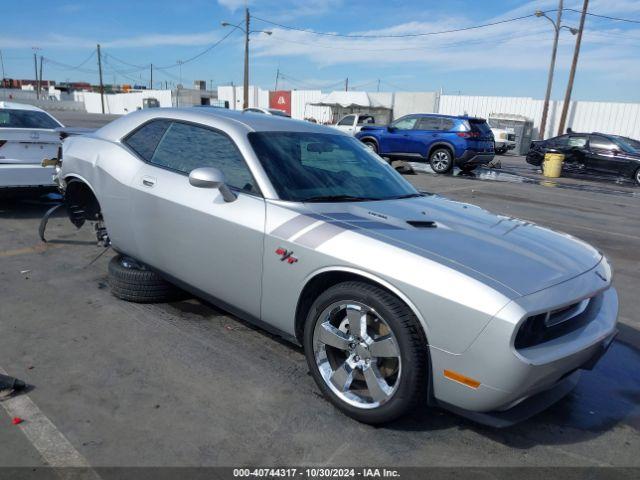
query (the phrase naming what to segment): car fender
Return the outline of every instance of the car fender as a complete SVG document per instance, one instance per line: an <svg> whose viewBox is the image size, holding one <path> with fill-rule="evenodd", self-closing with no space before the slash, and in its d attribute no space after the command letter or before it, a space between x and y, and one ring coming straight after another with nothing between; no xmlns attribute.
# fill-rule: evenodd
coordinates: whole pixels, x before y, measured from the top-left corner
<svg viewBox="0 0 640 480"><path fill-rule="evenodd" d="M418 320L427 339L429 338L429 329L426 321L414 303L402 291L386 280L368 271L352 267L335 265L337 266L329 266L317 269L311 272L306 276L298 293L298 301L300 301L300 297L306 286L317 277L323 274L332 272L347 273L363 277L375 283L391 292L403 301L411 310Z"/></svg>

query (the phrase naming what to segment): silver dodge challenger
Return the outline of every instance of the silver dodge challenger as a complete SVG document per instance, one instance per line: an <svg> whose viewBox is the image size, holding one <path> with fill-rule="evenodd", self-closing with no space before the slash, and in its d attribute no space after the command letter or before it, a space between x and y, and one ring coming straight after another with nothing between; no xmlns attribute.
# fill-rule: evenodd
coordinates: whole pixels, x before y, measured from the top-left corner
<svg viewBox="0 0 640 480"><path fill-rule="evenodd" d="M580 240L525 221L488 212L476 206L418 191L387 163L354 138L330 128L291 119L210 108L144 110L129 114L90 134L65 140L56 175L71 219L77 226L94 221L99 237L118 252L109 265L111 290L117 297L132 301L168 301L179 291L188 292L303 346L310 372L327 399L347 415L367 423L386 423L418 407L439 406L485 424L504 427L533 415L560 399L576 384L581 370L592 368L610 344L616 332L618 301L609 264L600 252Z"/></svg>

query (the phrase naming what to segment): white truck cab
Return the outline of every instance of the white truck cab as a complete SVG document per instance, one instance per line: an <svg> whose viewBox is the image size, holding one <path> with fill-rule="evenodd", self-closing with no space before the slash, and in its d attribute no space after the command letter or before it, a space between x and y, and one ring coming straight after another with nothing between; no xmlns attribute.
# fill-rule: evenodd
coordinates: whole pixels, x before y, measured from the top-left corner
<svg viewBox="0 0 640 480"><path fill-rule="evenodd" d="M359 132L364 125L371 125L376 123L374 116L370 114L350 114L341 118L333 127L343 131L352 135L354 135Z"/></svg>

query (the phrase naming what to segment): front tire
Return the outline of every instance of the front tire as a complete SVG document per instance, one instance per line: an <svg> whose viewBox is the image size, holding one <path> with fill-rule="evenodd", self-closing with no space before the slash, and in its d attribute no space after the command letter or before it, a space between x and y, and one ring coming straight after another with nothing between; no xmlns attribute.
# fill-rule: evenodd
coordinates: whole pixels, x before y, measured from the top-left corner
<svg viewBox="0 0 640 480"><path fill-rule="evenodd" d="M370 424L388 423L407 413L425 398L428 382L428 354L423 331L416 317L406 304L385 290L363 282L349 281L330 287L315 300L307 316L304 334L304 346L306 358L312 375L325 397L345 414L359 421Z"/></svg>
<svg viewBox="0 0 640 480"><path fill-rule="evenodd" d="M378 154L378 148L377 144L373 141L369 140L364 140L362 143L367 147L371 149L374 153Z"/></svg>
<svg viewBox="0 0 640 480"><path fill-rule="evenodd" d="M453 167L453 157L451 153L448 149L444 148L438 148L431 152L429 160L431 168L435 173L439 174L443 174L449 172Z"/></svg>
<svg viewBox="0 0 640 480"><path fill-rule="evenodd" d="M640 186L640 168L638 168L635 173L634 176L635 181L636 185Z"/></svg>

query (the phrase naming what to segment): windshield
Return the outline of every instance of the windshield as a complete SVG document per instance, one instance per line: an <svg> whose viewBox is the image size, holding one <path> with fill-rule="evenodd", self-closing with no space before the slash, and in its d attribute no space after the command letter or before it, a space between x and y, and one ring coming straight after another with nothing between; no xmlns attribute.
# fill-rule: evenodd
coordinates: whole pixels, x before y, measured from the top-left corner
<svg viewBox="0 0 640 480"><path fill-rule="evenodd" d="M0 109L0 128L25 128L48 129L54 129L62 126L44 112L26 110L10 109Z"/></svg>
<svg viewBox="0 0 640 480"><path fill-rule="evenodd" d="M249 134L250 142L268 176L281 199L292 201L346 201L379 200L420 196L413 186L408 182L388 164L353 137L319 133L291 132L253 132Z"/></svg>
<svg viewBox="0 0 640 480"><path fill-rule="evenodd" d="M617 143L621 146L623 150L629 153L640 153L640 141L625 137L619 136L615 136Z"/></svg>

